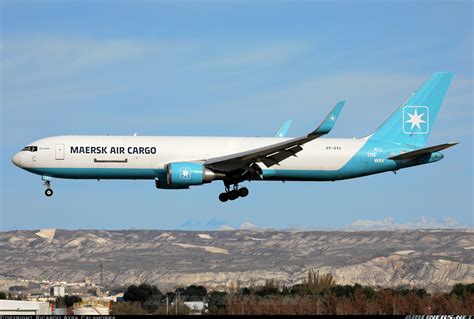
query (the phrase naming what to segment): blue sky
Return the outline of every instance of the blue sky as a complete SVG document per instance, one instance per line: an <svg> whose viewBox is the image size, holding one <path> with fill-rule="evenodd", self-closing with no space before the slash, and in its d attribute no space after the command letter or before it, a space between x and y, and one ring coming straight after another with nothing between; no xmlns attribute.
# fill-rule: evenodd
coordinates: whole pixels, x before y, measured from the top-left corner
<svg viewBox="0 0 474 319"><path fill-rule="evenodd" d="M1 210L0 229L75 228L96 228L217 229L252 224L261 227L287 228L468 227L473 227L473 158L472 1L334 1L162 1L1 1ZM91 181L53 180L54 196L46 199L40 177L15 168L10 161L12 155L33 140L48 136L64 134L171 135L272 136L286 118L294 120L289 132L292 136L303 134L318 124L335 102L346 99L346 107L330 137L359 137L370 133L427 78L435 71L453 71L455 76L429 144L458 141L462 144L446 151L444 160L435 164L358 179L331 183L250 183L250 197L223 204L216 199L224 186L219 182L185 191L155 190L153 181Z"/></svg>

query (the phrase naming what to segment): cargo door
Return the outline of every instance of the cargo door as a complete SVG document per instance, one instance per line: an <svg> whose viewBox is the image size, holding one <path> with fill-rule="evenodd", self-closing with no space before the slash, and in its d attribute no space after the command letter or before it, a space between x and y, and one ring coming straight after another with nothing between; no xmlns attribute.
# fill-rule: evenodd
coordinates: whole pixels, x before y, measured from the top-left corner
<svg viewBox="0 0 474 319"><path fill-rule="evenodd" d="M65 150L64 144L56 144L55 155L55 159L58 160L64 160Z"/></svg>

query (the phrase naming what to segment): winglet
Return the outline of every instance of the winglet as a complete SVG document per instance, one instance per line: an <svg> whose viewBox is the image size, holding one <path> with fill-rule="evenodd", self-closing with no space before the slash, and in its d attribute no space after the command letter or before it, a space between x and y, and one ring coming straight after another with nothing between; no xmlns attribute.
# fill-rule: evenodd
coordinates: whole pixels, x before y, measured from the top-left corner
<svg viewBox="0 0 474 319"><path fill-rule="evenodd" d="M345 101L341 101L336 104L332 110L316 130L312 131L309 135L316 135L320 136L326 134L330 132L334 126L342 110L345 103Z"/></svg>
<svg viewBox="0 0 474 319"><path fill-rule="evenodd" d="M275 135L273 136L276 137L286 137L287 133L292 122L292 120L286 120Z"/></svg>

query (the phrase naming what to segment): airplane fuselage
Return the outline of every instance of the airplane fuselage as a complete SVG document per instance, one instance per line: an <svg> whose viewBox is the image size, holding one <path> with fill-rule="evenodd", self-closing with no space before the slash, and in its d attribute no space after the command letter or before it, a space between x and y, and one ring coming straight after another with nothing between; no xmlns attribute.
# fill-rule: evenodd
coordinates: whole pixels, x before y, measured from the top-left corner
<svg viewBox="0 0 474 319"><path fill-rule="evenodd" d="M207 158L236 153L284 141L290 138L246 137L197 137L155 136L57 136L39 140L29 144L37 147L36 151L20 151L14 158L15 164L30 172L40 175L58 178L81 179L166 179L166 164L174 162L202 162ZM387 158L413 149L409 146L372 140L368 138L354 139L319 138L306 144L302 152L268 169L264 164L259 163L263 173L261 178L252 178L256 180L308 181L328 181L352 178L389 171L395 171L401 168L436 161L442 158L442 153L436 153L423 161L402 163Z"/></svg>
<svg viewBox="0 0 474 319"><path fill-rule="evenodd" d="M439 151L458 144L448 143L425 147L439 110L452 78L452 72L439 72L434 74L373 133L365 138L341 139L321 138L332 130L346 102L339 101L318 127L302 137L285 138L290 121L286 121L277 133L277 137L233 137L119 136L58 136L37 140L12 157L13 164L30 172L41 175L46 187L45 196L52 196L51 178L90 179L155 179L155 186L160 189L184 189L218 180L223 180L225 191L218 196L222 202L248 196L249 190L245 187L239 188L239 183L252 180L295 181L332 181L360 177L438 161L444 157Z"/></svg>

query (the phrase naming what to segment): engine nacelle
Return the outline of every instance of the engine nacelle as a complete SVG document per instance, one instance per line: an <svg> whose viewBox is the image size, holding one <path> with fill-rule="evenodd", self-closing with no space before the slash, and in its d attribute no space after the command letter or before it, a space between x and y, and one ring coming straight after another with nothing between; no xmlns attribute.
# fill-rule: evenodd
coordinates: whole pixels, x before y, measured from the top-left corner
<svg viewBox="0 0 474 319"><path fill-rule="evenodd" d="M176 186L168 185L167 180L165 179L160 179L156 178L155 180L155 184L156 188L161 189L169 189L173 190L182 189L189 189L189 186Z"/></svg>
<svg viewBox="0 0 474 319"><path fill-rule="evenodd" d="M176 162L167 164L167 182L168 186L173 187L187 187L193 185L200 185L204 183L208 183L216 179L220 179L224 178L224 174L215 173L209 169L205 168L202 163L188 162Z"/></svg>

